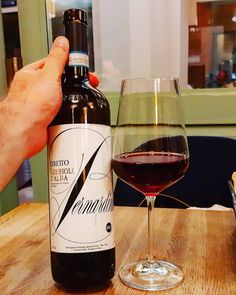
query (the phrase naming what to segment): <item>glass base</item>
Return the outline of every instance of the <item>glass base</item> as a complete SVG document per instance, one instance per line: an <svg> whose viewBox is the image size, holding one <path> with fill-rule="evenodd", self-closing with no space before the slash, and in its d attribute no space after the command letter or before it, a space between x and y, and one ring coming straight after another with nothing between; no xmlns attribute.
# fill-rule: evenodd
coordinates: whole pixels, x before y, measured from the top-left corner
<svg viewBox="0 0 236 295"><path fill-rule="evenodd" d="M152 260L150 261L144 260L141 261L130 263L124 266L121 270L119 274L121 281L127 285L134 288L141 290L148 290L152 291L159 290L164 290L172 288L179 284L183 280L184 276L183 272L180 268L173 264L165 261Z"/></svg>

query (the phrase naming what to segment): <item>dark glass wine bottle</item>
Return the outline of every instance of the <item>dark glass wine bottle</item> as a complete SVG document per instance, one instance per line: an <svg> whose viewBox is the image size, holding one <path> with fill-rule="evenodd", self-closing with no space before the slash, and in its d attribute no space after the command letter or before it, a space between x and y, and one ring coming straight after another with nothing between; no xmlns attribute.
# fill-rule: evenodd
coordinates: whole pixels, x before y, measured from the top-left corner
<svg viewBox="0 0 236 295"><path fill-rule="evenodd" d="M101 92L90 86L88 79L89 72L88 59L87 26L87 13L79 9L68 9L64 14L65 35L69 39L70 47L69 60L65 70L65 77L62 84L63 96L63 103L60 110L48 129L49 138L48 149L49 184L51 243L51 267L53 279L58 283L68 287L80 287L96 285L105 283L113 277L115 266L115 255L113 217L113 203L111 161L111 135L109 103Z"/></svg>

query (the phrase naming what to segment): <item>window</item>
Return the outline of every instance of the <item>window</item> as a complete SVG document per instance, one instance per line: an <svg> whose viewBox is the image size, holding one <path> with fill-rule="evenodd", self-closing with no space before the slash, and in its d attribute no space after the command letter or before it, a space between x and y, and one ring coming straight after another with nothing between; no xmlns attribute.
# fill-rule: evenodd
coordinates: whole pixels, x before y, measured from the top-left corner
<svg viewBox="0 0 236 295"><path fill-rule="evenodd" d="M236 17L236 1L200 1L197 4L197 26L189 26L189 49L188 72L188 84L194 88L210 88L231 86L235 86L236 76L236 23L234 17Z"/></svg>

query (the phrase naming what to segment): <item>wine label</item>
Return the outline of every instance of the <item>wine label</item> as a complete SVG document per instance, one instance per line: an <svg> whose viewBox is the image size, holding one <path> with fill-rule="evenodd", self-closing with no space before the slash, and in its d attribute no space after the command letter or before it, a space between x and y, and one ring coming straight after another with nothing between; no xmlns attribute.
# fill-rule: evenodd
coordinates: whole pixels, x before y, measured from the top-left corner
<svg viewBox="0 0 236 295"><path fill-rule="evenodd" d="M84 253L101 251L113 248L114 244L113 207L112 173L111 170L111 129L109 126L92 124L67 124L65 125L54 126L49 128L48 158L49 174L50 227L51 227L51 251L65 253Z"/></svg>
<svg viewBox="0 0 236 295"><path fill-rule="evenodd" d="M82 66L89 67L89 61L88 54L81 52L73 51L69 53L69 57L68 66Z"/></svg>

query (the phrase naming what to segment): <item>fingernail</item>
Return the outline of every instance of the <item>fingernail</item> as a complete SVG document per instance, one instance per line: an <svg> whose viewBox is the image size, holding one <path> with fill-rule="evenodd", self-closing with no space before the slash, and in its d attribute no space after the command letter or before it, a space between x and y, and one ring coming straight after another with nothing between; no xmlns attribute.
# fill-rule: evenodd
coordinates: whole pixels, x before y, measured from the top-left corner
<svg viewBox="0 0 236 295"><path fill-rule="evenodd" d="M64 37L62 36L60 36L56 38L53 43L52 47L60 47L64 49L65 50L67 50L69 48L69 44L68 40Z"/></svg>

